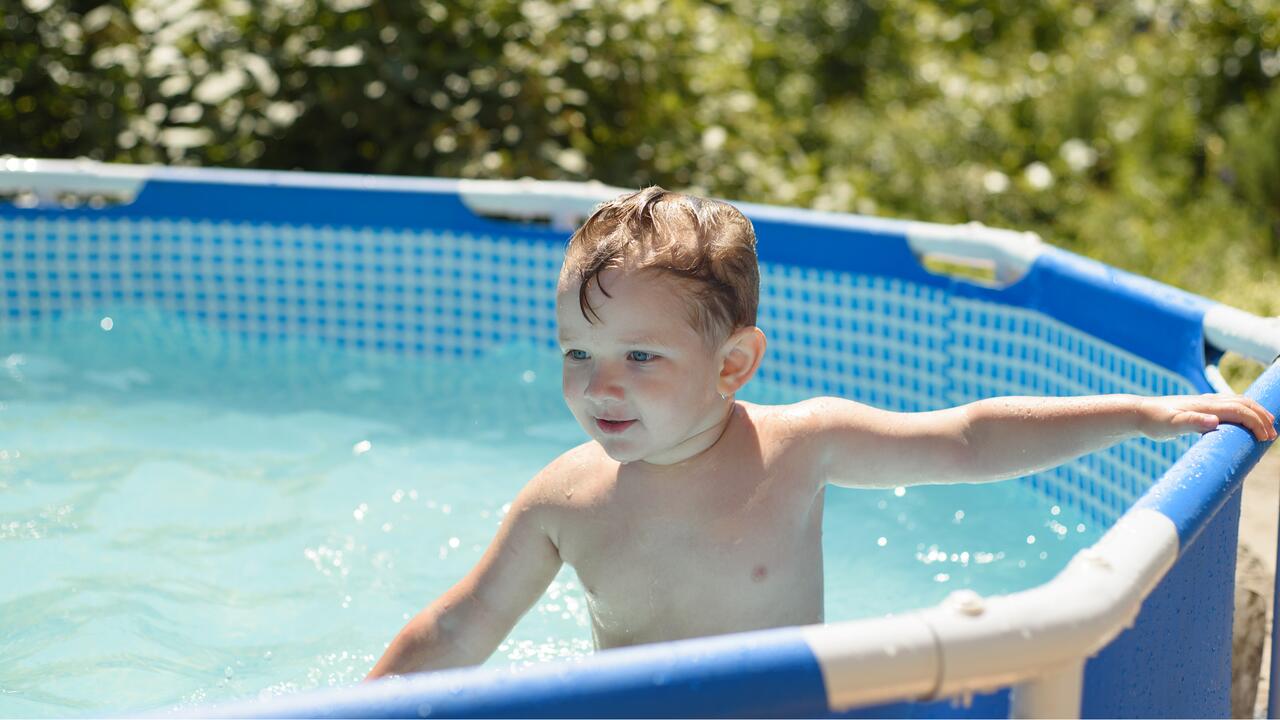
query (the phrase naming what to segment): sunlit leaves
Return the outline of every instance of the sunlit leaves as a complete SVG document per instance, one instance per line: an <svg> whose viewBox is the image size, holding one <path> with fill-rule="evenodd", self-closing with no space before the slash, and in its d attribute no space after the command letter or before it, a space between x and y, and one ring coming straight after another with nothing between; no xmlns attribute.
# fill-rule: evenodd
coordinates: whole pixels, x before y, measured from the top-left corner
<svg viewBox="0 0 1280 720"><path fill-rule="evenodd" d="M401 3L360 0L137 0L102 3L80 0L28 0L0 20L0 152L38 156L88 156L109 160L473 177L593 178L627 187L658 183L732 198L953 222L972 220L1039 231L1052 241L1204 293L1235 292L1249 284L1224 279L1275 266L1280 249L1280 130L1280 5L1270 0L1141 0L1123 4L1069 0L901 0L407 0ZM1264 312L1261 291L1243 301Z"/></svg>

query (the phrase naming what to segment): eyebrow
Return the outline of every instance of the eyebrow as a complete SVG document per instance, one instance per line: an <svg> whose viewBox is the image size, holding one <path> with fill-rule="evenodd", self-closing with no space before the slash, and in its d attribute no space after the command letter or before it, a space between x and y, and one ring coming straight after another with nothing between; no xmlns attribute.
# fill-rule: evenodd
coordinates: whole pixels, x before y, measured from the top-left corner
<svg viewBox="0 0 1280 720"><path fill-rule="evenodd" d="M636 337L626 338L620 341L621 345L646 346L664 346L667 344L657 338L649 336L638 336ZM573 336L560 334L558 337L559 344L571 344L578 339Z"/></svg>
<svg viewBox="0 0 1280 720"><path fill-rule="evenodd" d="M637 336L639 337L627 338L622 341L622 344L627 345L646 345L659 346L666 344L657 338L646 336Z"/></svg>

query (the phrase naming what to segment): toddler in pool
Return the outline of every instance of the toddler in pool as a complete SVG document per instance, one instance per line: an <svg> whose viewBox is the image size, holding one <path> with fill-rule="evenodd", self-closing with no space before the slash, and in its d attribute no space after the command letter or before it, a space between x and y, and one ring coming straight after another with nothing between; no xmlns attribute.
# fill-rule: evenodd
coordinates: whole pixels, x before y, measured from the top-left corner
<svg viewBox="0 0 1280 720"><path fill-rule="evenodd" d="M822 513L826 485L873 488L925 483L981 482L1024 476L1139 434L1158 439L1215 429L1219 422L1240 423L1261 440L1275 439L1274 417L1250 398L1224 395L1178 396L1003 397L933 412L893 413L840 398L823 397L781 406L754 405L734 399L762 362L767 340L755 323L759 283L754 232L750 222L730 204L648 188L601 205L571 238L558 284L556 304L565 401L591 440L565 453L537 474L515 498L492 543L473 570L402 628L368 677L478 664L486 660L567 562L575 569L586 594L597 649L823 621Z"/></svg>

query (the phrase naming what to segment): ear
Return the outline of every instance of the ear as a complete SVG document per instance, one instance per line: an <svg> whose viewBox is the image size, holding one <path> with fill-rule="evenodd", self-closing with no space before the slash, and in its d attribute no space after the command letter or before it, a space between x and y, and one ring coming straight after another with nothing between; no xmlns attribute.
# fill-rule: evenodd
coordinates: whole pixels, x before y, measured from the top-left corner
<svg viewBox="0 0 1280 720"><path fill-rule="evenodd" d="M717 392L725 396L731 396L750 380L757 370L764 355L766 347L766 339L764 334L758 327L752 326L736 330L723 344L718 354L721 359L719 377L717 381Z"/></svg>

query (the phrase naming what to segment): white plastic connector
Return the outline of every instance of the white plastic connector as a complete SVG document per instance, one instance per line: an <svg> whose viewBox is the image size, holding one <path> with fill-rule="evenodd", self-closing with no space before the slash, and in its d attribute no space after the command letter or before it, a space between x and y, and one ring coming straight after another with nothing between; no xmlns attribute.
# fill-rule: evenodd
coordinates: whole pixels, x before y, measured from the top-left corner
<svg viewBox="0 0 1280 720"><path fill-rule="evenodd" d="M1206 379L1213 390L1218 393L1230 394L1234 395L1236 392L1225 379L1217 365L1206 365L1204 372Z"/></svg>
<svg viewBox="0 0 1280 720"><path fill-rule="evenodd" d="M1013 690L1011 699L1010 718L1079 718L1081 709L1083 689L1084 660L1071 662L1058 669L1050 671L1035 679L1018 685Z"/></svg>
<svg viewBox="0 0 1280 720"><path fill-rule="evenodd" d="M458 180L458 192L464 204L477 214L531 220L546 220L557 230L572 230L590 215L597 205L625 193L626 189L608 186L598 182L538 181L527 178L513 181L477 180Z"/></svg>
<svg viewBox="0 0 1280 720"><path fill-rule="evenodd" d="M1265 318L1225 305L1216 305L1206 312L1203 322L1205 338L1210 344L1221 350L1233 352L1268 366L1280 358L1280 318Z"/></svg>
<svg viewBox="0 0 1280 720"><path fill-rule="evenodd" d="M806 636L822 668L832 711L896 700L933 700L1021 685L1028 713L1052 717L1078 717L1080 700L1075 669L1133 623L1143 601L1176 561L1179 545L1176 528L1168 516L1144 508L1127 512L1095 546L1078 554L1058 576L1043 585L1012 595L981 598L974 594L956 594L938 607L897 617L807 628Z"/></svg>
<svg viewBox="0 0 1280 720"><path fill-rule="evenodd" d="M1034 262L1045 250L1045 245L1036 233L993 228L974 222L961 225L947 225L918 222L907 223L906 233L910 247L917 256L926 257L931 256L963 262L979 261L993 264L996 281L1005 284L1012 282L1023 276Z"/></svg>
<svg viewBox="0 0 1280 720"><path fill-rule="evenodd" d="M818 659L827 692L829 707L835 710L908 698L931 696L941 680L940 655L932 629L915 613L909 615L805 627L802 631L806 641Z"/></svg>
<svg viewBox="0 0 1280 720"><path fill-rule="evenodd" d="M0 193L31 193L44 203L48 203L59 194L70 193L89 195L101 194L132 199L151 173L151 167L127 165L109 165L89 160L53 160L8 157L0 159Z"/></svg>

